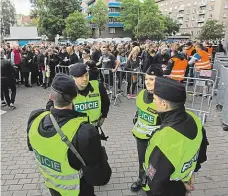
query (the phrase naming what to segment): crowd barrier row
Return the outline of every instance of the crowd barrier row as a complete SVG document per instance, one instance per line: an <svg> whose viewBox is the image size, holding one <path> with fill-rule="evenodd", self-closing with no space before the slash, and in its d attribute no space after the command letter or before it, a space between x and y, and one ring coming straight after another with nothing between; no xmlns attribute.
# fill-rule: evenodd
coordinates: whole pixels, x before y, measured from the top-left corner
<svg viewBox="0 0 228 196"><path fill-rule="evenodd" d="M98 80L104 83L108 94L110 98L115 106L119 106L123 99L130 100L135 99L140 91L145 88L144 76L145 74L141 72L133 71L118 70L115 72L111 69L100 68L100 72ZM203 123L206 121L207 116L209 116L211 111L212 101L214 94L215 86L218 74L217 70L213 70L209 77L198 78L190 77L181 77L183 80L183 84L185 85L187 94L186 109L190 110L196 113L201 119ZM69 67L65 66L56 66L56 73L62 72L68 74L69 72Z"/></svg>

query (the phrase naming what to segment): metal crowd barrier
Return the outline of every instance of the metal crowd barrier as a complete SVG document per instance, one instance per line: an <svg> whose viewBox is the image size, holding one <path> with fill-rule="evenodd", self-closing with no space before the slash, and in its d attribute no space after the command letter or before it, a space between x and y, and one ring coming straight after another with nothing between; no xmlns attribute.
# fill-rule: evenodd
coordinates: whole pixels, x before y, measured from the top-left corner
<svg viewBox="0 0 228 196"><path fill-rule="evenodd" d="M141 90L145 88L144 76L145 74L139 71L131 71L119 70L115 72L111 69L100 68L99 82L103 82L109 96L115 106L120 106L120 103L125 102L136 99L137 95ZM203 123L207 120L206 119L210 114L212 104L211 104L214 93L215 81L212 77L210 78L201 78L183 77L183 84L185 85L187 93L186 109L190 110L196 113L201 119ZM56 66L56 73L62 72L63 73L69 73L69 67L63 66ZM215 69L215 75L217 73Z"/></svg>
<svg viewBox="0 0 228 196"><path fill-rule="evenodd" d="M55 73L64 73L68 75L69 73L69 68L70 66L57 65L55 68Z"/></svg>

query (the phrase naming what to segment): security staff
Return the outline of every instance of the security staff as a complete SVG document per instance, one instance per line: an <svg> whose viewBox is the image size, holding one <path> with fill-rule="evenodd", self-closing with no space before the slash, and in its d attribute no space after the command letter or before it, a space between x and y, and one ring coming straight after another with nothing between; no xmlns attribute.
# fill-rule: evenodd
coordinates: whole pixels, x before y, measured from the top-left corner
<svg viewBox="0 0 228 196"><path fill-rule="evenodd" d="M40 170L45 179L45 184L50 191L52 196L95 196L94 191L94 186L98 186L107 184L111 175L111 169L107 161L107 156L104 147L101 146L101 142L99 134L96 128L88 122L88 118L84 113L79 113L73 109L72 101L77 95L77 89L74 80L70 77L64 74L57 74L54 79L51 88L51 92L50 96L54 103L54 107L52 107L50 111L46 110L36 110L32 112L29 118L27 129L28 135L28 146L31 151L34 151Z"/></svg>
<svg viewBox="0 0 228 196"><path fill-rule="evenodd" d="M150 140L146 152L144 166L146 173L145 179L144 181L146 186L144 188L148 196L185 196L187 191L192 191L194 188L194 172L197 172L201 168L200 164L206 161L207 158L206 153L208 143L205 131L199 118L194 113L185 110L186 93L185 88L181 83L166 77L156 77L154 91L154 100L155 108L159 113L162 122L159 130L156 131Z"/></svg>
<svg viewBox="0 0 228 196"><path fill-rule="evenodd" d="M186 44L187 48L187 55L191 58L196 52L196 51L192 43L190 42L189 42Z"/></svg>
<svg viewBox="0 0 228 196"><path fill-rule="evenodd" d="M90 123L91 123L100 127L103 123L108 114L110 105L110 101L104 86L103 83L99 83L97 80L89 81L89 75L88 70L86 65L82 63L77 63L70 66L69 74L74 78L78 91L78 95L73 100L73 102L75 110L79 112L86 113L89 118ZM48 109L49 107L54 104L50 101L49 100L48 107Z"/></svg>
<svg viewBox="0 0 228 196"><path fill-rule="evenodd" d="M137 111L134 120L134 124L135 124L132 131L135 138L136 138L138 155L139 163L139 175L137 181L132 184L131 187L131 191L135 192L140 190L142 187L142 183L143 177L145 173L143 166L144 159L145 157L145 153L148 143L150 137L149 136L152 132L158 128L160 124L160 118L159 118L154 105L153 101L153 97L154 83L156 76L162 76L162 72L161 69L154 67L151 66L147 71L145 77L145 83L146 89L142 90L138 95L136 101Z"/></svg>
<svg viewBox="0 0 228 196"><path fill-rule="evenodd" d="M172 57L171 58L168 62L168 64L165 70L164 71L164 75L170 75L169 77L177 81L183 82L185 74L187 66L188 66L188 62L184 57L182 54L178 54L178 51L174 50L171 54Z"/></svg>
<svg viewBox="0 0 228 196"><path fill-rule="evenodd" d="M195 62L195 67L196 71L205 70L205 69L207 70L211 69L211 64L210 60L208 56L208 54L204 49L203 51L203 46L200 44L196 44L195 49L196 47L196 52L188 63L190 64L194 64Z"/></svg>

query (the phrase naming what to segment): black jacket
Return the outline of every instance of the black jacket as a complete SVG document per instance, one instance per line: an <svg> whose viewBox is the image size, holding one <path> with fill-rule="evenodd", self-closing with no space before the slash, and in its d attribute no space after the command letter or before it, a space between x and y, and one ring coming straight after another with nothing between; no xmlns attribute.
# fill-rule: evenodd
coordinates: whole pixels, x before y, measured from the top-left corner
<svg viewBox="0 0 228 196"><path fill-rule="evenodd" d="M93 60L97 63L102 55L100 50L94 49L96 50L92 53L91 57L91 60Z"/></svg>
<svg viewBox="0 0 228 196"><path fill-rule="evenodd" d="M74 64L79 62L79 60L77 54L73 53L70 55L69 56L69 65Z"/></svg>
<svg viewBox="0 0 228 196"><path fill-rule="evenodd" d="M95 127L88 123L83 123L79 128L79 129L73 138L72 143L83 159L86 164L86 167L83 167L81 163L73 153L70 149L68 149L67 156L69 163L71 167L77 170L83 169L83 176L80 181L80 192L79 196L94 196L94 190L93 186L99 186L107 184L109 182L112 171L107 161L107 156L105 151L101 144L100 136L98 131ZM73 110L67 110L69 109L61 110L53 108L52 107L51 112L55 118L60 128L71 119L76 118L80 116L84 116L86 114L79 113ZM47 115L42 121L39 126L39 130L38 131L40 135L46 138L52 137L57 134L57 133L52 123L49 115ZM38 115L45 111L41 109L32 112L29 118L27 128L27 133L29 133L30 128L33 121ZM29 150L32 150L32 146L30 144L28 136L28 146ZM57 191L51 190L56 195L60 195Z"/></svg>
<svg viewBox="0 0 228 196"><path fill-rule="evenodd" d="M99 83L99 90L101 98L101 117L106 118L109 111L110 104L110 100L108 96L105 88L103 84L104 83ZM87 87L82 91L78 90L78 93L83 96L87 96L89 92L93 92L94 90L90 83L89 83ZM49 100L46 106L47 109L50 109L53 105L53 101L51 100Z"/></svg>
<svg viewBox="0 0 228 196"><path fill-rule="evenodd" d="M182 181L170 181L170 175L174 172L174 168L172 164L158 147L155 148L150 156L149 161L153 168L155 172L153 178L148 178L148 184L150 188L150 192L147 193L148 196L185 196L186 189ZM184 107L160 114L161 120L162 122L160 130L165 127L169 126L186 137L190 139L194 139L197 134L197 127L195 122L193 118L188 114L186 112ZM207 145L209 145L206 135L205 129L202 127L203 138L200 149L197 164L195 171L196 173L201 167L201 163L205 162L207 159L206 153L207 149Z"/></svg>
<svg viewBox="0 0 228 196"><path fill-rule="evenodd" d="M15 79L15 74L16 74L14 69L10 62L7 60L3 58L1 58L1 79L8 78L6 79L11 80Z"/></svg>

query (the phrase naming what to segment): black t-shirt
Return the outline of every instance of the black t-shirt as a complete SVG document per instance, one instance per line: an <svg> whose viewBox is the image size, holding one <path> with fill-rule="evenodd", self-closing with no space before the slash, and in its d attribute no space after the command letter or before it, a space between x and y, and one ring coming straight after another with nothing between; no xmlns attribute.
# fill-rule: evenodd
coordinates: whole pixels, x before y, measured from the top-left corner
<svg viewBox="0 0 228 196"><path fill-rule="evenodd" d="M102 58L101 63L102 61L102 68L114 69L115 68L115 64L116 58L114 55L110 54L106 55L103 55Z"/></svg>

